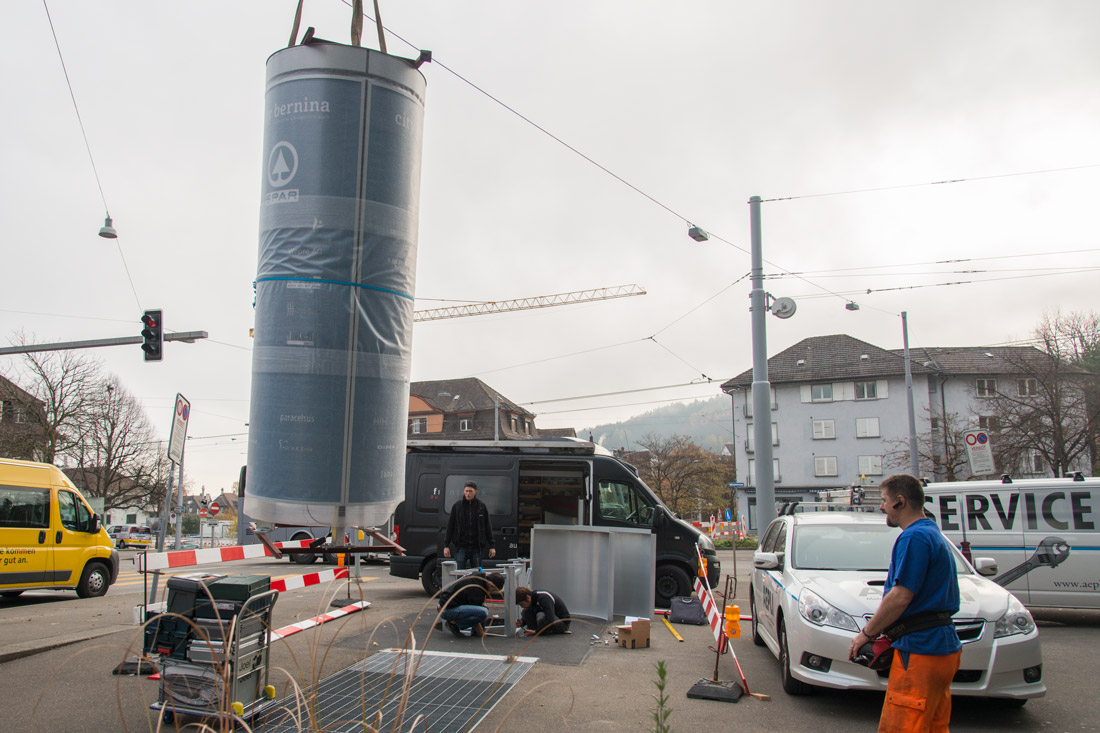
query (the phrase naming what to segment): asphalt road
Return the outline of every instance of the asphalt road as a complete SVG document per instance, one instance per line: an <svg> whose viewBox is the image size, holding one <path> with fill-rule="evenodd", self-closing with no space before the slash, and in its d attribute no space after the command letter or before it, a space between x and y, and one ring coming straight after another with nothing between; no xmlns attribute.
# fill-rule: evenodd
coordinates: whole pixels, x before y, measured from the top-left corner
<svg viewBox="0 0 1100 733"><path fill-rule="evenodd" d="M882 694L824 691L797 699L782 692L777 662L766 649L753 646L747 634L732 643L752 691L772 696L768 702L746 697L736 704L688 699L685 693L696 681L713 677L716 660L708 627L676 626L684 641L679 643L662 623L653 625L650 649L628 650L590 641L592 633L607 641L612 624L577 625L571 639L539 639L535 645L516 639L455 639L443 633L422 638L435 606L419 621L415 642L406 637L427 602L418 582L391 578L385 566L363 566L362 596L373 605L366 611L273 644L271 678L281 694L323 678L382 648L407 645L475 653L534 655L543 658L484 720L478 730L652 731L657 660L668 665L669 722L674 730L843 731L875 730ZM0 601L0 728L13 731L156 730L159 718L147 708L156 697L157 683L141 677L112 675L110 671L140 647L139 629L132 625L132 608L141 598L142 583L124 564L120 581L105 598L80 600L72 593L33 592L13 601ZM951 729L955 732L1034 731L1100 731L1100 717L1094 689L1098 668L1095 651L1100 641L1100 612L1038 611L1048 695L1013 710L989 700L956 699ZM332 597L359 594L343 584L308 588L281 594L274 611L275 626L290 624L328 610ZM290 575L313 569L268 559L220 565L216 570ZM746 596L750 552L738 553L739 596ZM718 678L724 682L738 679L733 659L727 655L718 660ZM725 571L734 568L728 556L722 558Z"/></svg>

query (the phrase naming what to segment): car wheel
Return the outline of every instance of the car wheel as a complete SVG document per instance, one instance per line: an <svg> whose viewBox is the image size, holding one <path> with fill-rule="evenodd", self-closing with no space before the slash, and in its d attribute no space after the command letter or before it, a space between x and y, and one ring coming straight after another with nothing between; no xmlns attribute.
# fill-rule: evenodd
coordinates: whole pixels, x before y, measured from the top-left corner
<svg viewBox="0 0 1100 733"><path fill-rule="evenodd" d="M126 547L126 543L122 540L118 540L117 543L117 548L120 549L125 549Z"/></svg>
<svg viewBox="0 0 1100 733"><path fill-rule="evenodd" d="M296 553L289 556L291 562L304 565L312 565L316 560L318 555L310 553ZM310 541L312 539L308 534L300 533L291 538L296 541Z"/></svg>
<svg viewBox="0 0 1100 733"><path fill-rule="evenodd" d="M110 582L109 572L105 566L97 562L87 563L84 569L79 583L76 590L78 596L82 598L99 597L105 595L108 589Z"/></svg>
<svg viewBox="0 0 1100 733"><path fill-rule="evenodd" d="M814 691L813 687L794 678L791 674L790 667L791 663L784 621L778 620L778 632L780 652L780 662L783 688L789 695L805 695L810 694Z"/></svg>
<svg viewBox="0 0 1100 733"><path fill-rule="evenodd" d="M421 579L422 585L426 593L432 596L439 592L441 585L441 568L437 557L431 557L425 563L421 572Z"/></svg>
<svg viewBox="0 0 1100 733"><path fill-rule="evenodd" d="M672 597L686 596L691 593L690 579L685 571L677 566L669 564L657 565L656 571L655 592L655 605L664 608L670 607Z"/></svg>
<svg viewBox="0 0 1100 733"><path fill-rule="evenodd" d="M765 643L758 630L758 617L757 610L755 606L755 599L754 594L750 591L751 636L753 643L757 646L765 646Z"/></svg>

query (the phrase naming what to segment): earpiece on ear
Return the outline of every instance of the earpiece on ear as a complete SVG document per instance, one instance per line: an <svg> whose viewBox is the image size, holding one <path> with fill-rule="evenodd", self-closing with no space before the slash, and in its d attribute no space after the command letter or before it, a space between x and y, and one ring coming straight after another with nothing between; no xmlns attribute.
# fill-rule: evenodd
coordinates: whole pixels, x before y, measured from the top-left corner
<svg viewBox="0 0 1100 733"><path fill-rule="evenodd" d="M904 503L902 499L899 499L894 503L893 508L896 509L900 509L903 505Z"/></svg>

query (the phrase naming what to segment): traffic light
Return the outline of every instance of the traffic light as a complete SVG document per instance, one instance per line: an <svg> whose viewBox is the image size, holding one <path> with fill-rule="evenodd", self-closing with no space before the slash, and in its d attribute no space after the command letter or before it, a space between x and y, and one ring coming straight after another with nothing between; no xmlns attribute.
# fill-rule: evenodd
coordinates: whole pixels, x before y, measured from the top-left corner
<svg viewBox="0 0 1100 733"><path fill-rule="evenodd" d="M144 340L142 347L145 361L162 361L163 327L161 310L146 310L141 319L143 326L141 334Z"/></svg>

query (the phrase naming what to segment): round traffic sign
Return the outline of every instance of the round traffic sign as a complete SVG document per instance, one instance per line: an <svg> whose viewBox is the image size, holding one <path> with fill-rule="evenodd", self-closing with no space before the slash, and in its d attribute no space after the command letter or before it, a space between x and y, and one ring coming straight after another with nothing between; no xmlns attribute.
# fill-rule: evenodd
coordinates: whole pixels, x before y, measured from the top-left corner
<svg viewBox="0 0 1100 733"><path fill-rule="evenodd" d="M212 502L209 507L209 511L212 516L216 516L220 510L220 505L216 502Z"/></svg>
<svg viewBox="0 0 1100 733"><path fill-rule="evenodd" d="M203 518L207 517L207 509L205 508L200 508L199 512L199 516Z"/></svg>

